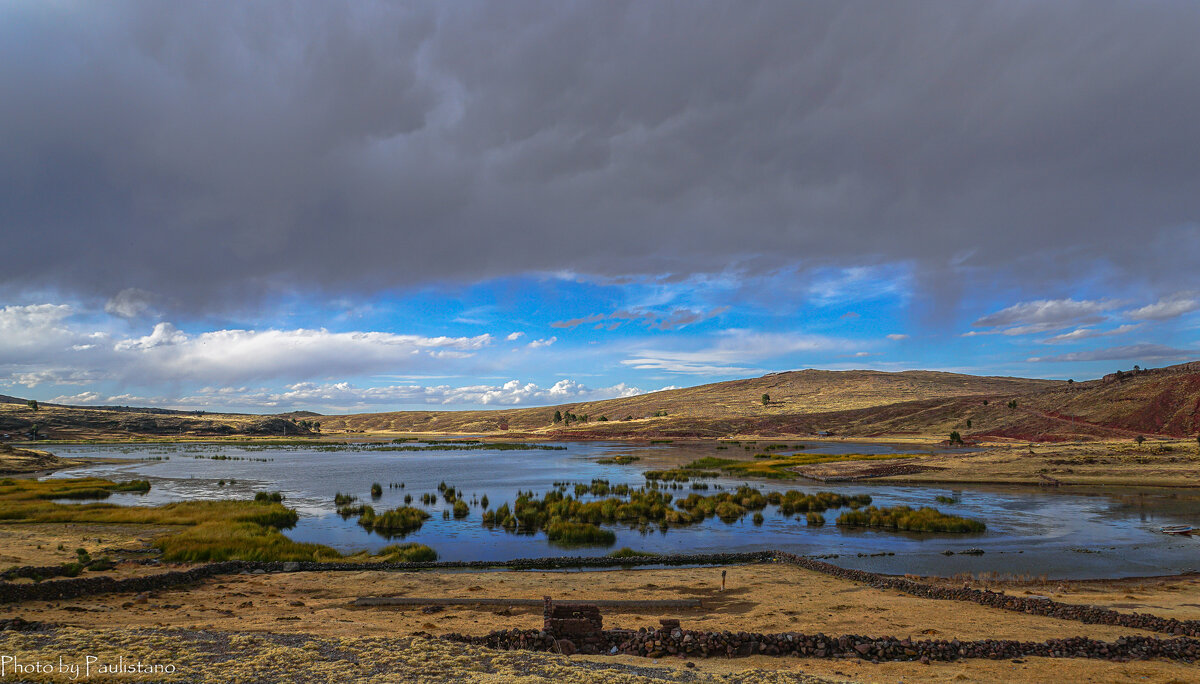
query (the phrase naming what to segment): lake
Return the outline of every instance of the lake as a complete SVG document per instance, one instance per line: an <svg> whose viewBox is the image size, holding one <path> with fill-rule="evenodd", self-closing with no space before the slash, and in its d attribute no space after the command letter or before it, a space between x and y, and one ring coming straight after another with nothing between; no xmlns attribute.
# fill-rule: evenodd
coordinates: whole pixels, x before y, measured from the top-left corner
<svg viewBox="0 0 1200 684"><path fill-rule="evenodd" d="M1172 574L1200 568L1200 541L1161 534L1157 528L1167 524L1193 524L1200 520L1200 491L1119 488L1055 490L1029 487L896 485L876 483L835 484L723 477L705 481L731 489L746 483L764 491L795 489L871 495L875 506L933 506L942 511L985 521L989 529L981 534L918 534L838 527L832 523L841 510L827 510L825 527L807 527L803 516L785 517L768 505L763 525L755 526L749 516L730 525L714 518L692 526L642 530L606 525L618 535L613 547L560 547L548 542L544 533L520 534L483 527L477 505L466 518L443 520L442 511L450 506L439 497L422 529L403 538L435 547L442 560L502 560L522 557L600 555L621 547L665 553L704 553L778 549L800 554L838 556L827 560L843 566L894 574L950 575L989 572L1057 578L1092 578ZM149 505L192 499L247 498L259 491L281 491L300 516L299 524L285 533L294 540L328 545L342 551L373 550L397 541L369 532L335 514L335 493L350 493L379 510L402 506L405 493L420 507L421 493L437 493L440 481L460 490L468 501L487 495L492 508L515 500L517 490L533 490L539 497L558 481L589 483L594 477L633 487L644 485L643 471L681 465L701 456L750 457L739 446L717 451L715 444L631 444L606 442L560 443L561 450L388 451L368 446L180 444L54 446L59 456L107 458L115 461L62 471L49 477L96 476L119 480L148 479L153 487L147 495L117 494L107 500L118 504ZM809 443L805 453L908 453L885 444ZM629 465L599 464L599 458L633 455L641 459ZM983 555L943 555L943 551L984 550ZM383 484L382 498L371 500L371 483ZM955 504L937 503L937 496L954 497ZM685 484L676 497L691 493Z"/></svg>

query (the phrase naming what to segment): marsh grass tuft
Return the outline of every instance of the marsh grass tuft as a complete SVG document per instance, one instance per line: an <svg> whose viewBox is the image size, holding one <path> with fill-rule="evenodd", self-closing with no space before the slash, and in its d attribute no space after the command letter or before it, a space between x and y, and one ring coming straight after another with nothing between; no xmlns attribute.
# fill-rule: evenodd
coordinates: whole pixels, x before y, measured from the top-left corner
<svg viewBox="0 0 1200 684"><path fill-rule="evenodd" d="M546 528L546 533L549 540L561 544L598 545L610 545L616 542L616 538L614 533L589 523L580 523L557 521L549 524Z"/></svg>
<svg viewBox="0 0 1200 684"><path fill-rule="evenodd" d="M414 542L409 542L402 544L394 544L386 546L379 550L377 555L390 562L429 562L438 560L438 554L430 546Z"/></svg>
<svg viewBox="0 0 1200 684"><path fill-rule="evenodd" d="M632 558L655 557L661 554L651 552L634 550L630 547L623 547L620 549L608 552L607 557L616 558Z"/></svg>
<svg viewBox="0 0 1200 684"><path fill-rule="evenodd" d="M430 516L426 511L407 506L386 511L377 515L371 506L365 506L358 520L358 524L363 527L384 534L396 534L403 535L420 529L423 524Z"/></svg>
<svg viewBox="0 0 1200 684"><path fill-rule="evenodd" d="M943 513L931 507L916 509L906 506L899 506L887 508L877 508L873 506L861 510L845 512L838 517L837 522L838 526L875 527L907 531L968 533L985 531L986 525L980 521Z"/></svg>

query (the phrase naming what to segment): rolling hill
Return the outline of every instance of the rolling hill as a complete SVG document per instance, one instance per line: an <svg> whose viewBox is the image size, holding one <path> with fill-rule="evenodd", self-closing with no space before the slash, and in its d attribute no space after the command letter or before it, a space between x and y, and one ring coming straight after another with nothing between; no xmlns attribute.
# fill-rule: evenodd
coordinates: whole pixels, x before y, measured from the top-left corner
<svg viewBox="0 0 1200 684"><path fill-rule="evenodd" d="M19 439L36 422L44 436L66 439L144 437L266 436L309 437L317 433L298 422L305 418L320 419L322 435L410 433L493 434L560 439L648 439L668 437L803 436L824 433L848 437L941 439L956 430L966 439L982 441L1054 441L1131 438L1138 435L1189 436L1200 430L1200 361L1164 368L1112 374L1096 381L1074 382L1004 377L984 377L932 371L879 372L802 370L615 399L533 408L505 408L471 411L410 411L318 416L310 411L271 415L220 414L120 407L70 407L44 404L36 413L16 397L0 397L0 431ZM577 418L553 422L555 411Z"/></svg>
<svg viewBox="0 0 1200 684"><path fill-rule="evenodd" d="M778 432L801 416L837 411L872 409L901 402L932 398L1020 395L1056 387L1061 382L1001 377L982 377L931 371L907 371L903 372L803 370L663 391L630 397L536 408L477 411L413 411L326 416L321 423L329 429L396 432L490 432L499 431L546 432L561 436L651 435L708 436L742 433L756 425ZM589 417L588 422L552 423L555 411ZM770 395L769 403L762 404L762 394Z"/></svg>

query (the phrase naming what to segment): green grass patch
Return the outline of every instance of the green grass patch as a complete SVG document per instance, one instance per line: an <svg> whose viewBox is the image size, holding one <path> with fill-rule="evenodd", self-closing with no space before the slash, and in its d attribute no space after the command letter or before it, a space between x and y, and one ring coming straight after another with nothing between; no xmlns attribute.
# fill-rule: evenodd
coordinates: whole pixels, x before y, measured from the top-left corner
<svg viewBox="0 0 1200 684"><path fill-rule="evenodd" d="M123 506L107 503L61 504L48 499L65 498L63 492L114 491L146 491L148 482L118 483L97 478L55 479L42 481L10 478L0 481L0 522L75 523L168 526L178 530L153 541L153 545L162 552L164 560L175 562L202 562L233 559L272 561L339 560L346 556L326 546L293 542L279 531L294 526L298 519L296 512L284 506L278 493L259 492L255 500L182 501L158 506Z"/></svg>
<svg viewBox="0 0 1200 684"><path fill-rule="evenodd" d="M165 560L184 562L209 562L235 559L257 561L309 561L336 560L342 557L340 553L326 546L294 542L282 534L277 528L248 522L231 523L223 522L205 522L156 541L155 546L161 550Z"/></svg>
<svg viewBox="0 0 1200 684"><path fill-rule="evenodd" d="M598 459L595 463L608 465L610 464L623 465L627 465L640 460L640 457L629 455L619 455L617 456Z"/></svg>
<svg viewBox="0 0 1200 684"><path fill-rule="evenodd" d="M913 454L807 454L775 455L759 453L750 461L713 457L702 457L674 471L664 471L684 474L688 471L717 470L730 474L745 476L761 477L769 479L793 479L797 475L790 469L799 466L848 461L862 461L885 460L899 458L912 458Z"/></svg>

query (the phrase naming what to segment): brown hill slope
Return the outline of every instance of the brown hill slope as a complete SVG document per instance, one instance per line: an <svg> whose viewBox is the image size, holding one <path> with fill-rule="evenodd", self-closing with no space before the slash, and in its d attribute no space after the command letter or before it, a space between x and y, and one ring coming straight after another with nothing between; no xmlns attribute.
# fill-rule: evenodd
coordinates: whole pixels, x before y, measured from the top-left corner
<svg viewBox="0 0 1200 684"><path fill-rule="evenodd" d="M283 417L237 414L195 413L155 409L73 407L42 403L37 411L30 410L23 399L10 398L15 401L0 401L0 438L6 434L13 440L27 440L36 424L40 437L56 439L114 439L156 437L271 436L311 436L313 432Z"/></svg>
<svg viewBox="0 0 1200 684"><path fill-rule="evenodd" d="M631 397L529 409L500 409L485 411L411 411L323 417L323 428L369 431L399 431L490 432L499 430L548 431L557 434L567 430L582 437L593 430L600 436L689 434L705 435L742 433L751 426L787 426L801 417L834 411L869 409L907 401L969 396L1003 396L1028 394L1065 384L1059 381L998 377L984 377L929 371L882 372L805 370L664 391ZM551 422L556 410L589 416L589 422L568 426ZM796 433L810 432L810 422L802 420L804 429ZM762 404L762 394L769 394L769 404Z"/></svg>
<svg viewBox="0 0 1200 684"><path fill-rule="evenodd" d="M998 438L1025 441L1070 441L1082 439L1124 439L1144 435L1187 437L1200 432L1200 362L1163 368L1109 375L1100 380L1077 383L1062 383L1033 392L987 397L962 397L904 402L881 407L804 415L803 422L847 436L947 435L956 430L968 439L985 440Z"/></svg>

